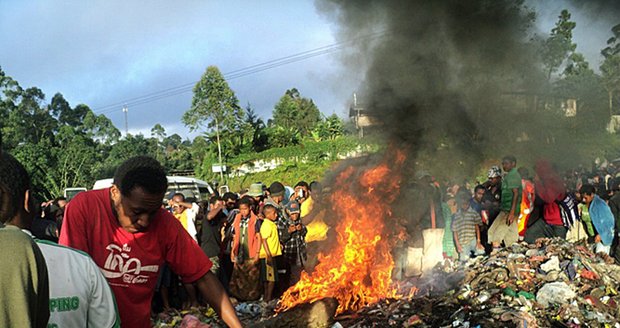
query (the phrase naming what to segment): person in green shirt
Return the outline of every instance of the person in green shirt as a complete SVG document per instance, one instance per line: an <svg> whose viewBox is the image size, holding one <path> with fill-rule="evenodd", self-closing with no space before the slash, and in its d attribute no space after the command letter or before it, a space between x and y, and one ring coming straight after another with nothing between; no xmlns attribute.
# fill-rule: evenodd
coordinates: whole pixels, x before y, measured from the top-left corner
<svg viewBox="0 0 620 328"><path fill-rule="evenodd" d="M518 241L518 224L517 220L520 212L520 207L522 191L522 184L521 177L516 168L516 157L509 155L502 158L502 167L506 174L502 181L500 209L500 213L491 226L488 231L488 241L496 251L502 242L507 246L509 246Z"/></svg>
<svg viewBox="0 0 620 328"><path fill-rule="evenodd" d="M30 193L30 179L25 169L14 157L0 151L0 249L2 253L0 260L0 327L46 327L50 316L49 307L49 290L48 275L44 257L32 238L14 226L4 226L7 222L34 215L34 203Z"/></svg>

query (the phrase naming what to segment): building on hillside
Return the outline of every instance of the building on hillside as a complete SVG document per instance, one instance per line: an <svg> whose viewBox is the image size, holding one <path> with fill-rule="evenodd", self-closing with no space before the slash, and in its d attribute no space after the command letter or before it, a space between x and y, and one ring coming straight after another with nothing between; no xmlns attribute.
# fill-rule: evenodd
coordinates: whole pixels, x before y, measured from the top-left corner
<svg viewBox="0 0 620 328"><path fill-rule="evenodd" d="M541 110L547 110L558 109L563 113L565 117L576 117L578 112L578 104L577 99L570 97L555 94L547 93L524 91L512 91L510 92L505 92L501 94L502 99L505 100L514 106L516 110L535 113Z"/></svg>
<svg viewBox="0 0 620 328"><path fill-rule="evenodd" d="M355 124L359 137L362 138L364 137L364 130L371 127L379 125L377 118L373 116L370 112L357 102L357 97L355 93L353 95L353 103L349 109L349 116Z"/></svg>

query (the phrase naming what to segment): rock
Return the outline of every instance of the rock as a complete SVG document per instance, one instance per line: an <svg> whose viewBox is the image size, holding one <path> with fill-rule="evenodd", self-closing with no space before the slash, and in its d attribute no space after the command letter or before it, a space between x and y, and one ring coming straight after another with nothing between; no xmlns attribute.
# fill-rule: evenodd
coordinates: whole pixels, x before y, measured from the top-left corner
<svg viewBox="0 0 620 328"><path fill-rule="evenodd" d="M328 328L332 326L334 321L334 317L338 303L334 298L325 298L309 304L308 303L299 305L284 312L278 314L274 317L248 326L253 327L275 328L280 327L298 327L321 328Z"/></svg>

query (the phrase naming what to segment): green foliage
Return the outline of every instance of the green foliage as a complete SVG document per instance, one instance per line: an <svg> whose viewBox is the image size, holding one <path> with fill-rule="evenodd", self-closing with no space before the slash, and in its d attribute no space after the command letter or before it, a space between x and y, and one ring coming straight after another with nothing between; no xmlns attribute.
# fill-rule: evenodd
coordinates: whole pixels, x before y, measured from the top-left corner
<svg viewBox="0 0 620 328"><path fill-rule="evenodd" d="M156 124L155 124L151 130L151 136L158 139L159 140L163 140L166 136L165 128L158 123Z"/></svg>
<svg viewBox="0 0 620 328"><path fill-rule="evenodd" d="M602 83L608 94L608 102L609 114L610 116L614 114L614 101L620 92L620 23L612 28L613 35L607 42L607 47L602 50L601 53L605 59L601 65L600 69L602 76Z"/></svg>
<svg viewBox="0 0 620 328"><path fill-rule="evenodd" d="M287 127L276 125L267 128L266 130L268 137L268 142L271 147L278 148L296 145L298 145L302 139L300 131L293 127Z"/></svg>
<svg viewBox="0 0 620 328"><path fill-rule="evenodd" d="M328 140L332 140L342 136L345 134L345 130L344 123L336 114L332 114L324 120L318 123L314 129L311 134L313 140L318 141Z"/></svg>
<svg viewBox="0 0 620 328"><path fill-rule="evenodd" d="M566 66L562 75L566 77L593 73L589 66L589 64L581 53L574 52L569 55Z"/></svg>
<svg viewBox="0 0 620 328"><path fill-rule="evenodd" d="M234 168L244 164L248 165L252 165L254 161L271 161L273 160L284 163L270 173L262 172L240 177L228 177L227 184L242 183L252 180L257 181L268 181L260 178L277 172L282 173L283 171L292 170L295 172L288 174L294 178L299 179L305 173L295 168L304 167L315 167L323 168L354 152L369 153L375 152L379 150L379 144L372 140L360 140L354 137L348 136L340 138L318 142L310 140L305 140L302 144L280 148L271 148L265 151L257 153L244 153L227 161L229 168ZM217 164L217 158L215 154L210 154L205 157L201 167L199 177L208 181L215 180L219 180L219 176L211 172L211 165ZM317 169L315 172L321 171L321 169ZM318 176L314 172L312 176Z"/></svg>
<svg viewBox="0 0 620 328"><path fill-rule="evenodd" d="M238 100L234 93L230 88L218 68L214 66L209 66L203 75L201 79L195 86L193 90L194 94L191 107L187 112L185 112L182 119L185 125L189 127L191 131L197 130L206 124L207 131L211 131L217 129L233 131L243 119L244 113L238 104Z"/></svg>
<svg viewBox="0 0 620 328"><path fill-rule="evenodd" d="M269 139L264 121L256 115L253 109L249 103L246 107L246 118L245 123L251 128L252 140L252 151L259 152L264 150L269 147Z"/></svg>
<svg viewBox="0 0 620 328"><path fill-rule="evenodd" d="M312 181L320 181L328 170L336 163L332 161L322 161L313 163L293 162L287 162L273 170L246 175L239 177L228 178L227 184L232 191L241 191L245 188L248 188L252 183L261 182L268 184L277 181L289 186L293 186L298 182L303 180L309 183Z"/></svg>
<svg viewBox="0 0 620 328"><path fill-rule="evenodd" d="M569 54L576 49L576 45L572 41L572 31L577 26L575 22L570 21L571 15L567 10L562 10L557 22L552 30L549 38L543 43L542 50L542 60L546 70L547 79L550 80L553 73L557 72L560 67L568 58Z"/></svg>
<svg viewBox="0 0 620 328"><path fill-rule="evenodd" d="M608 38L607 44L608 46L601 51L602 55L605 57L611 56L615 55L620 54L620 24L616 24L618 25L613 26L611 30L613 35L609 40Z"/></svg>
<svg viewBox="0 0 620 328"><path fill-rule="evenodd" d="M279 131L299 131L302 138L308 136L315 126L320 120L320 111L311 99L302 97L297 89L293 88L286 91L275 106L273 113L273 126L285 128L282 130L273 130L273 132L279 133Z"/></svg>
<svg viewBox="0 0 620 328"><path fill-rule="evenodd" d="M238 104L238 100L221 73L217 67L213 66L209 66L203 75L201 79L194 88L194 94L191 107L183 116L182 121L193 131L206 124L207 132L205 136L211 141L215 140L218 147L218 153L222 162L225 158L238 153L242 151L247 143L248 133L247 125L244 121L244 112Z"/></svg>
<svg viewBox="0 0 620 328"><path fill-rule="evenodd" d="M98 115L89 110L85 116L81 127L77 127L78 129L82 129L90 139L96 140L106 146L109 146L117 142L121 137L121 133L113 124L111 120L102 114ZM81 107L85 105L77 105Z"/></svg>
<svg viewBox="0 0 620 328"><path fill-rule="evenodd" d="M379 145L367 140L360 140L354 137L341 137L334 140L329 140L318 142L308 140L299 145L279 148L271 148L265 151L258 153L250 153L242 154L230 161L230 165L237 165L256 160L260 160L281 159L285 161L305 160L312 161L318 161L324 159L335 160L340 156L357 150L368 151L376 151Z"/></svg>

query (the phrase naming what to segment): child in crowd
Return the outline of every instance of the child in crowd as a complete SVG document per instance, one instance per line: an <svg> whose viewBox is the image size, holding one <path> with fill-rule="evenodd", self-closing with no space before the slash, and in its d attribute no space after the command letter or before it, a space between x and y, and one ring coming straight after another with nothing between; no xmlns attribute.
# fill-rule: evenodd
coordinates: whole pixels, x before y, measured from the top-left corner
<svg viewBox="0 0 620 328"><path fill-rule="evenodd" d="M480 241L480 226L482 223L481 217L470 205L470 201L471 195L465 191L460 191L457 197L458 210L454 215L452 219L451 227L454 237L454 241L461 261L467 261L471 256L473 252L475 256L484 254L484 248Z"/></svg>
<svg viewBox="0 0 620 328"><path fill-rule="evenodd" d="M257 300L260 296L260 275L258 267L258 256L261 245L259 234L257 227L258 217L252 212L253 200L249 197L244 197L239 200L238 211L233 221L233 238L231 255L230 259L234 264L232 274L229 285L230 294L239 300Z"/></svg>
<svg viewBox="0 0 620 328"><path fill-rule="evenodd" d="M260 268L261 280L264 284L264 295L263 300L267 302L272 301L273 292L277 278L277 273L276 258L282 254L278 233L277 226L275 222L277 218L277 209L272 204L265 204L263 211L264 219L261 225L260 229L261 245L259 254L260 262Z"/></svg>
<svg viewBox="0 0 620 328"><path fill-rule="evenodd" d="M233 237L231 259L233 263L243 263L244 261L255 257L260 245L257 241L256 224L258 219L251 210L252 203L250 199L242 198L239 203L239 211L236 215L233 221Z"/></svg>
<svg viewBox="0 0 620 328"><path fill-rule="evenodd" d="M305 264L307 260L307 256L305 238L307 231L306 227L302 223L300 218L301 206L297 201L290 201L285 208L291 222L288 230L292 237L282 246L284 247L283 252L289 264L291 272L290 285L296 284L299 280Z"/></svg>

